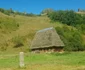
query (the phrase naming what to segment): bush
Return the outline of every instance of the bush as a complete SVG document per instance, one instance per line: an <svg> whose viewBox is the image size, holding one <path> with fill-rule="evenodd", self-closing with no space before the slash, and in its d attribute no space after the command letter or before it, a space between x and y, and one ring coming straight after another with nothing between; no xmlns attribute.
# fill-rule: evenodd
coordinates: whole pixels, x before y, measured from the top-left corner
<svg viewBox="0 0 85 70"><path fill-rule="evenodd" d="M81 32L83 34L85 34L85 24L79 24L81 25L76 25L76 27L80 33Z"/></svg>
<svg viewBox="0 0 85 70"><path fill-rule="evenodd" d="M2 8L0 8L0 12L1 12L7 15L11 15L11 14L15 17L17 15L30 16L38 16L36 14L23 12L15 11L11 10L13 9L11 8L7 10Z"/></svg>
<svg viewBox="0 0 85 70"><path fill-rule="evenodd" d="M19 47L24 46L23 41L23 37L17 36L12 39L12 40L14 44L14 48L18 48Z"/></svg>
<svg viewBox="0 0 85 70"><path fill-rule="evenodd" d="M85 23L85 19L84 21L85 17L85 16L83 16L79 14L78 14L72 10L67 11L69 10L64 11L60 10L58 11L56 11L49 13L48 17L52 20L54 21L58 21L63 23L64 24L75 26L77 24Z"/></svg>
<svg viewBox="0 0 85 70"><path fill-rule="evenodd" d="M83 47L83 42L82 37L78 30L74 28L69 28L69 27L65 25L66 26L61 27L57 27L55 28L58 33L63 41L65 45L64 50L69 51L81 51L85 49L84 45Z"/></svg>
<svg viewBox="0 0 85 70"><path fill-rule="evenodd" d="M0 51L6 51L8 47L8 43L6 41L2 44L0 44L1 48L0 46Z"/></svg>
<svg viewBox="0 0 85 70"><path fill-rule="evenodd" d="M48 9L44 9L41 13L42 14L46 14L47 15L53 12L54 12L54 10L50 8L46 8Z"/></svg>

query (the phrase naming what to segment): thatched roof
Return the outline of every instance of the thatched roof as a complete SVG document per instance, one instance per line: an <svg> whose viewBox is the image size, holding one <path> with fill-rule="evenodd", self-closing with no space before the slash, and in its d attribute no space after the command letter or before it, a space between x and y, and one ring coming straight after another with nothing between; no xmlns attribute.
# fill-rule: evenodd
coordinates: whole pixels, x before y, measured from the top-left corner
<svg viewBox="0 0 85 70"><path fill-rule="evenodd" d="M63 47L64 45L64 44L61 40L55 29L52 27L48 28L42 30L39 30L36 34L33 40L31 45L31 49L42 48L55 46L56 47Z"/></svg>

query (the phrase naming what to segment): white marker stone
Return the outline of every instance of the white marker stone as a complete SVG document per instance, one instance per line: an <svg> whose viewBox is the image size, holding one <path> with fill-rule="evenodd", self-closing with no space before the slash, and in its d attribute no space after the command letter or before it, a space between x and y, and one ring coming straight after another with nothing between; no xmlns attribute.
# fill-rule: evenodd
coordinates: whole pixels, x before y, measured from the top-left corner
<svg viewBox="0 0 85 70"><path fill-rule="evenodd" d="M20 52L20 67L24 67L24 52Z"/></svg>

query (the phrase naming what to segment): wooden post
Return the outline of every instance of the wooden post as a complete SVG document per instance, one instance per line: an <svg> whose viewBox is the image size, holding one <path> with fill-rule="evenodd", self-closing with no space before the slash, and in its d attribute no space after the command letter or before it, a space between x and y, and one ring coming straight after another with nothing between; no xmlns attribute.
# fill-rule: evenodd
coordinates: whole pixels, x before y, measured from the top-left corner
<svg viewBox="0 0 85 70"><path fill-rule="evenodd" d="M19 54L20 58L20 65L19 63L20 67L24 67L24 52L20 52L20 56Z"/></svg>

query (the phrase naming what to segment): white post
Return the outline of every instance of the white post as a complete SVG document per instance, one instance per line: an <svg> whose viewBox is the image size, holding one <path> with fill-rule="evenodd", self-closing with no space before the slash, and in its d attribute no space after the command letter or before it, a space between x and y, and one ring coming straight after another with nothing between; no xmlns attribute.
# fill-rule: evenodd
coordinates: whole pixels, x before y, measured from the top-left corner
<svg viewBox="0 0 85 70"><path fill-rule="evenodd" d="M24 52L20 52L20 67L24 67Z"/></svg>

